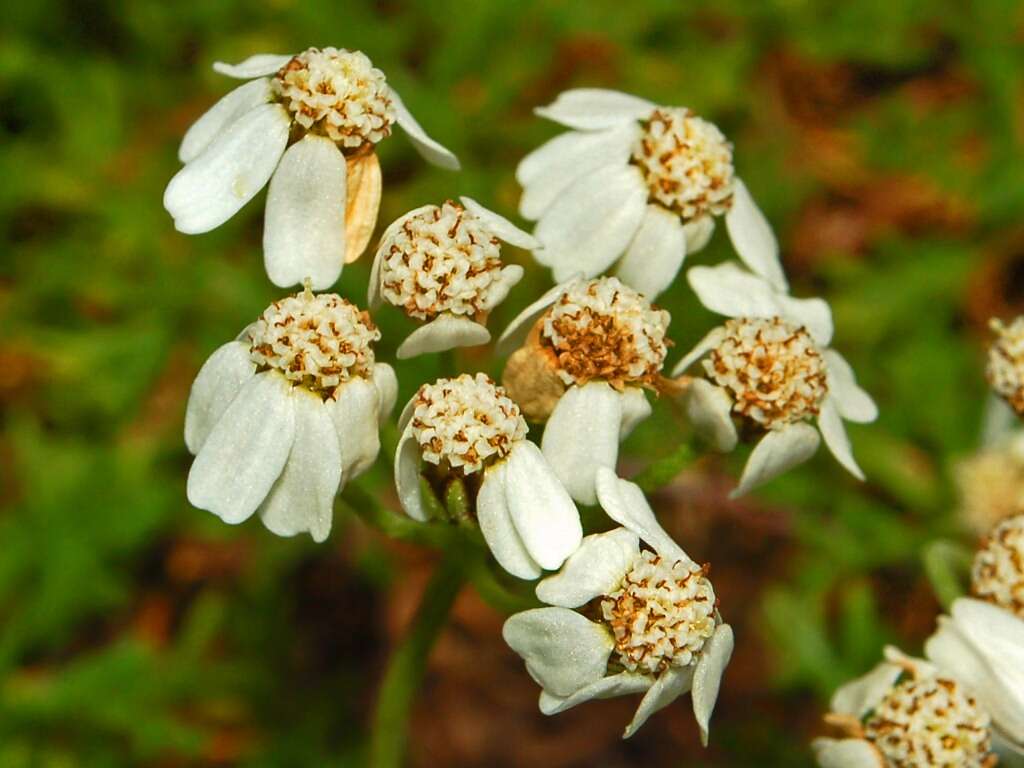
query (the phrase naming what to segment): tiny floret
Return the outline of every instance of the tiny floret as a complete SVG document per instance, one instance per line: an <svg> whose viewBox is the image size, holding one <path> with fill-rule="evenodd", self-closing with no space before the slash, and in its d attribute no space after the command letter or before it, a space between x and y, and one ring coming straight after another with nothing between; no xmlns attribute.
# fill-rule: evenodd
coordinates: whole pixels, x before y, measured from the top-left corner
<svg viewBox="0 0 1024 768"><path fill-rule="evenodd" d="M717 127L685 108L657 108L643 125L643 131L637 139L632 151L632 162L640 168L647 186L650 200L676 213L686 222L707 214L719 216L730 210L733 194L733 166L731 145Z"/></svg>
<svg viewBox="0 0 1024 768"><path fill-rule="evenodd" d="M454 202L448 201L441 206L433 206L404 220L400 226L387 233L380 247L382 258L380 266L381 295L392 305L402 308L411 317L428 320L444 312L476 319L484 318L508 291L503 284L499 241L476 217Z"/></svg>
<svg viewBox="0 0 1024 768"><path fill-rule="evenodd" d="M966 694L955 681L941 676L921 679L909 678L897 683L868 716L864 724L865 737L885 756L888 766L895 768L928 768L934 766L953 768L981 768L990 765L990 718L978 707L974 698Z"/></svg>
<svg viewBox="0 0 1024 768"><path fill-rule="evenodd" d="M643 674L659 674L670 666L685 667L693 664L705 643L714 633L716 626L716 599L711 583L706 577L706 569L690 561L671 561L650 551L643 551L636 559L618 590L600 599L601 616L612 630L618 660L626 670Z"/></svg>
<svg viewBox="0 0 1024 768"><path fill-rule="evenodd" d="M474 376L465 374L453 379L441 379L434 383L422 386L414 400L411 427L425 461L439 466L443 462L466 475L478 472L488 463L507 456L515 442L525 439L528 427L517 405L486 375L479 373Z"/></svg>
<svg viewBox="0 0 1024 768"><path fill-rule="evenodd" d="M1024 317L1019 317L1007 326L997 319L990 321L990 327L998 335L989 350L986 374L992 389L1009 403L1018 414L1024 414Z"/></svg>
<svg viewBox="0 0 1024 768"><path fill-rule="evenodd" d="M326 136L343 148L355 150L366 144L373 145L390 135L392 125L396 120L396 112L383 72L373 66L369 58L362 52L328 47L323 49L311 48L294 56L272 79L273 92L293 117L296 123L306 130Z"/></svg>
<svg viewBox="0 0 1024 768"><path fill-rule="evenodd" d="M581 279L571 282L545 316L541 332L542 343L553 351L557 361L558 375L566 385L583 385L593 379L602 379L620 390L628 383L651 384L661 370L667 350L665 335L670 319L668 311L656 309L640 294L612 276L591 280Z"/></svg>
<svg viewBox="0 0 1024 768"><path fill-rule="evenodd" d="M824 360L807 330L775 317L730 319L725 322L725 337L702 364L709 378L730 392L734 400L733 411L756 422L766 429L778 429L788 424L816 416L827 393L826 373Z"/></svg>
<svg viewBox="0 0 1024 768"><path fill-rule="evenodd" d="M314 294L307 290L273 303L248 330L251 345L250 357L260 369L276 369L295 385L300 385L329 397L339 385L352 379L371 377L375 360L372 344L380 339L380 333L367 314L336 294Z"/></svg>
<svg viewBox="0 0 1024 768"><path fill-rule="evenodd" d="M972 569L972 591L975 596L999 606L1024 620L1024 515L1016 515L1003 521L993 529L975 556Z"/></svg>

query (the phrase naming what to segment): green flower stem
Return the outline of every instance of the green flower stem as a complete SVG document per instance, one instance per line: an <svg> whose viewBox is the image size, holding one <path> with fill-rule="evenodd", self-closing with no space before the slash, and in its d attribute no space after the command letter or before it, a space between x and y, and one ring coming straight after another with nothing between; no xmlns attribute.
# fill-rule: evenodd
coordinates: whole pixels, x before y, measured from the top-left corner
<svg viewBox="0 0 1024 768"><path fill-rule="evenodd" d="M450 609L464 581L463 567L458 551L448 553L436 568L408 633L391 657L379 692L371 739L369 764L371 768L399 768L403 765L408 735L408 719L413 702L422 682L430 650L447 621Z"/></svg>
<svg viewBox="0 0 1024 768"><path fill-rule="evenodd" d="M944 608L948 609L954 600L964 595L967 591L970 580L970 571L973 555L968 548L958 543L946 540L940 540L929 543L923 550L922 555L925 572L939 601Z"/></svg>

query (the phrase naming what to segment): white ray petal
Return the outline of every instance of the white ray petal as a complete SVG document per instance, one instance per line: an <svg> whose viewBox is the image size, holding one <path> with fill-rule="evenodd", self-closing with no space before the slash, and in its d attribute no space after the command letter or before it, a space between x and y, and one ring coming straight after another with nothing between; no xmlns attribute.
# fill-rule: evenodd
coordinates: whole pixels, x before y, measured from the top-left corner
<svg viewBox="0 0 1024 768"><path fill-rule="evenodd" d="M715 219L710 215L703 215L684 224L684 231L687 254L694 254L703 249L711 239L715 229Z"/></svg>
<svg viewBox="0 0 1024 768"><path fill-rule="evenodd" d="M691 696L694 714L700 730L702 744L707 747L710 719L718 696L722 675L731 658L734 646L734 634L729 624L721 624L716 629L712 637L707 641L702 649L694 672Z"/></svg>
<svg viewBox="0 0 1024 768"><path fill-rule="evenodd" d="M619 278L652 301L674 281L683 263L686 253L686 242L683 226L678 216L657 205L648 204L640 227L622 259L618 262L616 273Z"/></svg>
<svg viewBox="0 0 1024 768"><path fill-rule="evenodd" d="M404 512L410 517L421 522L427 521L429 516L420 496L420 475L419 468L421 451L410 424L405 426L397 446L394 464L394 480L398 497Z"/></svg>
<svg viewBox="0 0 1024 768"><path fill-rule="evenodd" d="M672 377L678 376L683 373L695 362L720 344L726 336L726 330L722 327L716 327L710 331L698 342L696 346L687 353L675 366L672 370Z"/></svg>
<svg viewBox="0 0 1024 768"><path fill-rule="evenodd" d="M539 261L552 267L555 281L560 282L579 271L592 278L604 271L623 253L638 230L646 207L647 191L639 170L632 166L604 167L579 179L563 192L539 220L534 234L543 246L534 254Z"/></svg>
<svg viewBox="0 0 1024 768"><path fill-rule="evenodd" d="M725 217L728 232L738 255L754 272L764 277L780 291L788 291L788 284L779 257L778 243L770 225L754 201L746 185L737 177L734 181L734 188L732 205Z"/></svg>
<svg viewBox="0 0 1024 768"><path fill-rule="evenodd" d="M203 152L184 167L171 179L164 193L163 205L174 219L176 229L187 234L195 234L212 230L229 219L265 186L276 168L287 142L290 120L280 104L265 104L250 110L219 134Z"/></svg>
<svg viewBox="0 0 1024 768"><path fill-rule="evenodd" d="M493 308L503 302L512 288L521 280L525 272L522 266L514 264L502 267L498 279L491 283L487 291L484 306Z"/></svg>
<svg viewBox="0 0 1024 768"><path fill-rule="evenodd" d="M559 573L544 579L536 586L536 594L539 599L551 605L568 608L578 608L596 597L613 592L620 584L639 554L638 537L636 533L626 528L616 528L609 532L590 535L584 538L580 546L565 562Z"/></svg>
<svg viewBox="0 0 1024 768"><path fill-rule="evenodd" d="M703 306L715 313L730 317L767 318L783 314L778 292L768 282L744 269L735 262L728 261L712 267L700 266L691 268L687 273L687 280Z"/></svg>
<svg viewBox="0 0 1024 768"><path fill-rule="evenodd" d="M648 690L654 681L652 677L629 672L623 672L604 677L580 689L570 696L563 698L542 690L539 701L539 708L544 715L553 715L594 699L603 699L640 693Z"/></svg>
<svg viewBox="0 0 1024 768"><path fill-rule="evenodd" d="M847 361L836 351L828 349L822 353L826 366L829 390L833 397L840 415L845 419L859 423L871 423L878 417L878 409L870 395L858 386L853 370Z"/></svg>
<svg viewBox="0 0 1024 768"><path fill-rule="evenodd" d="M343 472L342 483L346 483L366 471L375 461L380 449L378 418L379 398L377 389L365 379L357 378L344 383L333 399L327 401L327 410L334 423L341 454Z"/></svg>
<svg viewBox="0 0 1024 768"><path fill-rule="evenodd" d="M864 475L853 456L852 448L836 403L834 395L830 393L825 398L821 405L818 417L818 425L825 442L830 451L840 464L858 479L864 481Z"/></svg>
<svg viewBox="0 0 1024 768"><path fill-rule="evenodd" d="M506 499L513 523L531 557L545 569L552 570L559 568L568 556L578 548L582 540L582 528L578 512L569 494L537 446L526 439L516 443L505 460L507 464L505 482Z"/></svg>
<svg viewBox="0 0 1024 768"><path fill-rule="evenodd" d="M634 122L647 117L657 108L655 104L639 97L613 90L594 88L577 88L564 91L550 105L535 108L535 113L540 116L577 130L598 130L629 122Z"/></svg>
<svg viewBox="0 0 1024 768"><path fill-rule="evenodd" d="M616 468L622 418L621 398L615 390L603 381L591 381L585 385L569 387L557 403L546 425L541 444L543 452L550 465L573 499L581 503L591 505L596 503L595 476L599 467Z"/></svg>
<svg viewBox="0 0 1024 768"><path fill-rule="evenodd" d="M525 157L516 169L516 179L524 189L519 206L520 215L529 220L537 220L568 186L577 180L603 167L622 167L626 165L641 130L638 124L630 122L610 129L593 132L567 132L555 137Z"/></svg>
<svg viewBox="0 0 1024 768"><path fill-rule="evenodd" d="M492 234L505 242L520 248L531 250L538 247L538 243L534 237L521 229L506 218L488 209L473 199L466 196L461 196L460 201L465 209L487 227Z"/></svg>
<svg viewBox="0 0 1024 768"><path fill-rule="evenodd" d="M733 400L725 389L714 385L702 378L694 378L685 395L685 405L687 416L695 431L717 451L725 453L732 451L736 446L738 439L736 427L732 419Z"/></svg>
<svg viewBox="0 0 1024 768"><path fill-rule="evenodd" d="M471 347L489 343L490 334L487 328L464 316L442 313L432 320L413 331L402 343L396 351L396 359L403 360L424 354L440 352L459 347Z"/></svg>
<svg viewBox="0 0 1024 768"><path fill-rule="evenodd" d="M476 513L481 532L491 552L500 566L515 577L528 580L536 579L543 572L539 564L531 557L513 523L506 498L506 478L507 462L500 461L485 470L485 474L476 498Z"/></svg>
<svg viewBox="0 0 1024 768"><path fill-rule="evenodd" d="M783 473L789 469L809 459L816 451L820 443L820 436L815 428L804 422L797 422L777 430L770 431L760 440L751 453L742 474L737 488L730 494L730 498L736 498Z"/></svg>
<svg viewBox="0 0 1024 768"><path fill-rule="evenodd" d="M313 290L323 290L332 286L340 277L345 259L346 160L333 141L322 136L307 134L303 139L288 148L270 182L266 205L263 242L265 265L268 276L276 286L285 287L302 284L306 278L311 279Z"/></svg>
<svg viewBox="0 0 1024 768"><path fill-rule="evenodd" d="M657 677L654 683L645 693L636 711L632 720L626 728L623 734L624 739L629 738L634 735L651 716L673 702L680 696L688 691L692 683L693 673L693 667L682 668L670 667Z"/></svg>
<svg viewBox="0 0 1024 768"><path fill-rule="evenodd" d="M212 512L228 523L240 523L252 515L263 501L283 470L294 440L295 422L290 383L275 370L253 376L242 388L213 428L193 463L188 477L187 496L192 505Z"/></svg>
<svg viewBox="0 0 1024 768"><path fill-rule="evenodd" d="M614 645L610 632L602 626L590 621L575 611L554 607L528 610L518 613L506 620L502 632L505 642L524 659L528 672L544 689L557 696L570 696L585 686L604 677L609 657Z"/></svg>
<svg viewBox="0 0 1024 768"><path fill-rule="evenodd" d="M294 55L264 54L255 54L236 64L232 64L218 61L213 64L213 69L221 74L238 79L247 79L266 76L275 73L287 64L292 59Z"/></svg>
<svg viewBox="0 0 1024 768"><path fill-rule="evenodd" d="M323 401L319 395L298 387L291 390L295 414L295 439L283 471L259 509L260 516L265 526L272 532L281 536L291 536L308 531L316 542L323 542L330 533L334 499L340 485L342 460L334 425Z"/></svg>
<svg viewBox="0 0 1024 768"><path fill-rule="evenodd" d="M195 158L225 129L253 108L269 101L272 93L269 79L263 78L248 82L232 90L218 101L192 124L184 136L178 151L179 160L186 164Z"/></svg>
<svg viewBox="0 0 1024 768"><path fill-rule="evenodd" d="M567 284L580 275L573 275L573 277L549 289L542 296L519 313L511 322L499 338L496 347L496 352L501 356L505 356L523 344L530 330L537 320L561 295L565 291Z"/></svg>
<svg viewBox="0 0 1024 768"><path fill-rule="evenodd" d="M377 392L378 398L378 424L383 423L390 415L396 402L398 391L398 382L394 369L386 363L375 363L373 370L372 382Z"/></svg>
<svg viewBox="0 0 1024 768"><path fill-rule="evenodd" d="M255 365L250 356L250 344L239 341L231 341L221 346L205 361L192 385L186 409L184 435L187 448L193 455L197 454L216 423L246 382L254 375Z"/></svg>
<svg viewBox="0 0 1024 768"><path fill-rule="evenodd" d="M660 525L643 492L636 484L617 477L613 471L606 468L600 468L597 473L597 489L598 499L602 508L611 519L635 533L661 556L674 561L688 561L692 560Z"/></svg>
<svg viewBox="0 0 1024 768"><path fill-rule="evenodd" d="M628 437L636 426L652 414L652 408L647 398L645 390L641 387L629 386L620 395L622 413L620 433L620 442Z"/></svg>
<svg viewBox="0 0 1024 768"><path fill-rule="evenodd" d="M904 670L901 666L884 660L875 666L870 672L843 685L836 690L831 699L830 708L833 712L852 716L859 719L876 707L892 688Z"/></svg>
<svg viewBox="0 0 1024 768"><path fill-rule="evenodd" d="M854 738L839 739L825 738L817 738L812 741L811 745L820 768L885 768L886 762L881 754L871 743L864 739Z"/></svg>
<svg viewBox="0 0 1024 768"><path fill-rule="evenodd" d="M396 111L398 124L405 132L421 156L430 163L447 170L460 170L460 164L456 156L449 150L427 135L425 131L415 119L395 90L391 88L390 92Z"/></svg>

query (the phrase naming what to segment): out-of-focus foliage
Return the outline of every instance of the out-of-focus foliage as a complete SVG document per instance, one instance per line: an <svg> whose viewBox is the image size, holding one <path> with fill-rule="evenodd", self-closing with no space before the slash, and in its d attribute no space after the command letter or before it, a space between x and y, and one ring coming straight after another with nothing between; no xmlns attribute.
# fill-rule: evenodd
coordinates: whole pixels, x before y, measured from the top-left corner
<svg viewBox="0 0 1024 768"><path fill-rule="evenodd" d="M630 702L597 703L548 721L535 712L535 689L499 639L501 612L514 609L523 591L481 575L485 601L464 593L435 655L415 715L410 751L415 765L669 765L801 765L823 701L837 683L870 667L885 641L917 651L938 609L919 559L925 542L957 535L950 462L975 446L984 392L980 352L987 316L1018 313L1024 305L1024 157L1024 9L1016 2L831 1L615 2L135 2L37 0L0 9L0 222L4 243L0 274L0 766L213 765L363 765L373 697L387 652L410 614L432 559L428 550L387 541L341 506L328 543L276 539L254 522L232 529L186 503L182 415L190 381L204 358L279 295L264 277L260 250L262 196L216 232L192 238L176 233L161 206L162 189L177 167L176 146L188 124L233 84L210 70L211 61L325 45L363 49L385 71L428 131L458 153L466 170L457 176L426 167L400 134L381 145L385 184L381 225L414 206L466 193L511 216L519 196L512 173L519 158L556 131L530 113L566 86L602 85L693 108L718 123L735 144L738 169L778 230L796 293L825 295L836 309L837 344L882 407L878 425L853 428L853 442L870 482L857 485L825 453L749 501L725 501L744 456L700 459L653 498L667 525L697 559L710 560L723 611L737 630L738 652L727 673L708 751L701 750L683 702L659 716L628 744L617 741ZM687 433L664 401L626 445L629 473L664 458L647 478L666 481L688 454L671 455ZM713 323L681 282L664 298L678 350L695 342ZM492 322L499 327L548 284L548 274L533 267ZM388 483L391 427L377 468L357 483L365 496L395 507ZM403 400L450 361L430 359L397 364ZM411 325L386 309L379 314L385 360ZM365 304L366 261L345 271L339 291ZM456 354L459 367L500 373L500 364L480 349ZM727 258L729 241L720 233L698 262Z"/></svg>

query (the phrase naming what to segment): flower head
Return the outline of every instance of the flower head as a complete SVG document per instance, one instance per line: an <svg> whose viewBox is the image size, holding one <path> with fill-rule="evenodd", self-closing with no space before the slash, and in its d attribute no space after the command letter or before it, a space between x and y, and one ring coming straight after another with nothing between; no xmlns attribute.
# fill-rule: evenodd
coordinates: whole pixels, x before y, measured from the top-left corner
<svg viewBox="0 0 1024 768"><path fill-rule="evenodd" d="M731 145L715 125L695 115L691 110L683 108L657 108L641 125L643 129L632 148L631 161L640 168L648 189L649 201L675 213L685 222L706 215L718 216L727 212L732 204L734 174Z"/></svg>
<svg viewBox="0 0 1024 768"><path fill-rule="evenodd" d="M557 569L580 544L582 529L577 508L537 447L526 439L527 427L519 409L502 388L484 374L464 375L423 385L404 410L401 425L403 430L395 459L395 480L403 510L412 518L423 521L429 519L429 505L423 501L422 479L430 486L464 480L471 495L472 512L487 543L499 564L512 574L525 579L536 578L543 569Z"/></svg>
<svg viewBox="0 0 1024 768"><path fill-rule="evenodd" d="M371 306L382 300L401 309L410 317L426 322L399 347L399 359L427 352L442 351L453 347L486 343L491 337L485 326L487 317L522 277L523 269L517 265L504 266L501 257L501 240L528 248L533 239L502 217L464 196L460 204L449 200L440 206L428 205L407 213L389 226L381 239L375 258L369 293Z"/></svg>
<svg viewBox="0 0 1024 768"><path fill-rule="evenodd" d="M390 366L374 362L372 344L380 336L365 314L335 294L315 294L308 290L273 303L239 339L221 346L204 364L193 384L186 411L185 438L188 449L196 456L188 477L188 498L193 505L211 511L229 523L240 523L257 511L266 527L275 533L288 536L307 531L319 542L329 534L333 499L347 481L369 468L379 451L378 427L393 407L398 383Z"/></svg>
<svg viewBox="0 0 1024 768"><path fill-rule="evenodd" d="M977 552L973 561L971 590L973 595L1000 607L1024 620L1024 513L1006 519L995 526Z"/></svg>
<svg viewBox="0 0 1024 768"><path fill-rule="evenodd" d="M827 347L832 335L831 310L822 299L795 299L773 288L767 281L729 262L713 268L695 267L687 275L702 305L730 319L707 334L674 368L673 375L680 375L701 359L703 376L687 381L686 402L687 413L695 428L718 450L731 451L739 439L736 420L764 434L750 456L734 495L743 493L809 458L819 448L819 433L808 423L814 419L828 447L840 463L860 480L864 477L852 454L842 421L871 422L878 416L874 402L857 384L851 367L838 353Z"/></svg>
<svg viewBox="0 0 1024 768"><path fill-rule="evenodd" d="M292 57L271 79L272 92L292 116L296 124L306 131L324 135L346 150L356 150L367 144L373 145L390 135L392 125L397 119L394 103L383 72L375 67L365 53L329 47L322 49L311 48Z"/></svg>
<svg viewBox="0 0 1024 768"><path fill-rule="evenodd" d="M591 699L633 693L645 694L624 736L632 736L653 713L692 689L695 716L706 744L710 716L717 696L720 678L733 650L732 629L722 621L706 568L695 564L661 528L637 485L618 479L610 469L602 468L598 475L599 499L609 516L624 527L586 537L559 573L538 583L537 596L551 607L525 611L508 618L502 631L507 643L522 656L532 677L541 685L540 708L546 714L555 714ZM640 538L652 549L640 549Z"/></svg>
<svg viewBox="0 0 1024 768"><path fill-rule="evenodd" d="M1024 317L1018 317L1007 326L997 319L991 321L990 326L996 334L996 338L989 350L986 374L993 391L1008 402L1018 414L1024 414Z"/></svg>
<svg viewBox="0 0 1024 768"><path fill-rule="evenodd" d="M503 334L498 347L515 345L529 328L524 344L508 359L502 382L530 420L547 422L541 448L575 500L588 504L596 503L595 474L599 466L615 467L619 442L651 411L643 389L659 389L665 382L660 374L669 343L666 337L670 314L653 306L642 295L612 276L595 279L575 278L555 288L521 313Z"/></svg>
<svg viewBox="0 0 1024 768"><path fill-rule="evenodd" d="M959 514L965 524L974 532L983 535L1004 518L1024 514L1024 447L1019 434L1010 439L1001 439L983 448L975 454L959 461L955 467L955 475L960 501Z"/></svg>
<svg viewBox="0 0 1024 768"><path fill-rule="evenodd" d="M825 719L839 729L845 739L819 738L813 744L821 765L830 768L856 768L871 766L898 768L930 768L934 766L953 768L990 768L996 760L991 752L990 716L958 681L939 672L927 662L905 656L888 647L885 661L864 676L840 688L832 699L832 714Z"/></svg>
<svg viewBox="0 0 1024 768"><path fill-rule="evenodd" d="M269 182L263 241L265 264L270 280L281 288L310 281L315 289L327 288L339 279L344 263L356 259L364 251L375 225L381 194L381 170L373 148L399 124L426 160L446 168L458 169L457 158L426 135L380 72L362 52L331 48L311 48L294 55L258 54L236 65L214 64L216 72L249 81L227 94L193 124L182 141L178 156L185 165L169 182L163 200L178 230L192 235L212 230L228 220Z"/></svg>
<svg viewBox="0 0 1024 768"><path fill-rule="evenodd" d="M552 268L555 280L561 282L578 272L592 278L614 266L619 278L652 299L673 282L687 254L701 250L711 237L717 217L724 216L731 240L742 260L781 290L787 285L779 260L777 242L768 223L734 170L731 145L716 126L683 107L661 106L628 94L599 89L573 89L560 94L554 102L536 112L571 129L528 155L517 168L517 178L524 190L519 209L524 218L537 220L535 234L541 246L533 251L538 262Z"/></svg>

